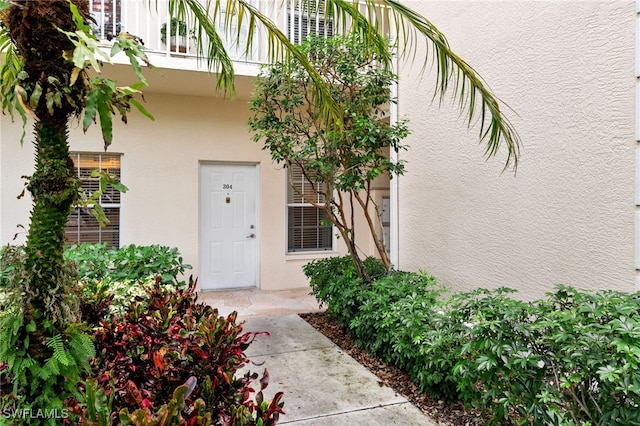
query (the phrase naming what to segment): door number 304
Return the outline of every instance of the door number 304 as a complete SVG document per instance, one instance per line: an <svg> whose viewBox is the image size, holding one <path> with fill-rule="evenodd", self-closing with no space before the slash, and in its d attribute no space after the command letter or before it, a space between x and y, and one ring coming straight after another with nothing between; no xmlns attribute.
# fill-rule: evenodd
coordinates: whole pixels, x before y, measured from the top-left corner
<svg viewBox="0 0 640 426"><path fill-rule="evenodd" d="M232 189L232 184L223 184L222 187L224 189Z"/></svg>

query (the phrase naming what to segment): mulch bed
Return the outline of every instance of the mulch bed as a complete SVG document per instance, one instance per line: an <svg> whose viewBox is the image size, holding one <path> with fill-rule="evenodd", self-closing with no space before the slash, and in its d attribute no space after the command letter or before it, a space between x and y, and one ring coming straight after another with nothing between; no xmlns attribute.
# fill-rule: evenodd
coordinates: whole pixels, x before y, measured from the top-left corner
<svg viewBox="0 0 640 426"><path fill-rule="evenodd" d="M468 426L485 425L485 421L477 410L464 407L461 403L450 404L429 397L419 392L416 385L411 381L407 374L397 368L374 357L356 346L350 336L346 334L331 316L323 312L300 314L303 319L331 340L345 352L380 378L380 384L388 386L406 398L441 426Z"/></svg>

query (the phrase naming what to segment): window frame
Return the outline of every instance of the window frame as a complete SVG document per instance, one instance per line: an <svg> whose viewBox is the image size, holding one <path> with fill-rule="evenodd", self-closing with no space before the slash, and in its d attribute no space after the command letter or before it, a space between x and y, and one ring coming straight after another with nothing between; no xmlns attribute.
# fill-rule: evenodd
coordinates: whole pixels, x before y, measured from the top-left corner
<svg viewBox="0 0 640 426"><path fill-rule="evenodd" d="M291 225L290 220L291 216L290 209L295 208L312 208L320 212L315 214L327 215L319 208L308 202L291 202L291 196L297 197L292 183L293 173L292 167L301 168L295 164L290 164L285 170L285 199L286 231L286 237L285 241L286 247L286 253L289 255L295 255L317 253L326 253L335 252L336 246L335 228L333 224L329 226L323 225L319 222L323 219L317 219L315 227L318 241L324 238L320 235L323 232L329 232L329 237L323 237L330 239L330 245L323 247L317 247L319 244L312 248L297 247L291 248L291 239L296 238L290 234L295 228ZM300 173L302 179L305 179L301 171ZM325 231L319 230L323 227Z"/></svg>
<svg viewBox="0 0 640 426"><path fill-rule="evenodd" d="M97 223L97 221L89 211L77 206L70 212L67 223L65 227L65 241L69 244L79 244L86 243L99 244L106 243L110 247L119 248L121 241L122 195L114 187L111 191L118 194L116 202L106 202L102 198L110 196L106 194L100 197L99 204L104 210L108 218L113 213L112 219L117 218L117 224L109 224L104 227L100 227ZM116 174L120 179L122 175L122 153L84 152L86 151L72 151L69 155L74 163L74 171L85 191L88 190L83 186L95 187L98 178L86 178L86 171L89 167L81 167L81 160L84 156L86 162L92 158L97 158L98 163L98 167L90 169L94 170L97 168L103 170L103 161L108 158L117 158L117 168L107 168L106 170L117 170ZM83 235L97 235L97 241L92 238L88 240L83 240ZM88 220L91 221L85 225L85 230L83 232L83 222ZM75 217L77 220L76 225L70 224ZM91 231L86 228L95 228L97 225L97 231ZM91 185L87 185L88 181L93 181Z"/></svg>

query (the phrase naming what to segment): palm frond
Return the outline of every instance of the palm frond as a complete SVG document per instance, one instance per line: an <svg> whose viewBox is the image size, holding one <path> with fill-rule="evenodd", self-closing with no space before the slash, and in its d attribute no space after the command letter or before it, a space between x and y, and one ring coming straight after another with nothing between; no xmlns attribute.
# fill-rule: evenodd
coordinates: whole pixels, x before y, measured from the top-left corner
<svg viewBox="0 0 640 426"><path fill-rule="evenodd" d="M366 45L375 56L379 64L388 65L393 57L381 47L386 43L379 43L384 37L396 38L400 45L398 53L401 57L415 62L418 42L425 39L427 49L422 70L424 71L430 63L435 67L437 83L434 92L434 97L438 97L442 103L448 93L452 93L465 117L469 127L479 120L479 140L486 143L485 156L489 159L497 154L502 144L506 145L507 155L504 170L512 166L513 170L517 169L521 140L514 127L501 109L501 102L492 92L478 73L467 63L453 52L444 34L428 19L396 0L325 0L326 7L340 30L356 32L367 41Z"/></svg>
<svg viewBox="0 0 640 426"><path fill-rule="evenodd" d="M343 34L352 33L357 33L363 41L368 56L373 57L377 60L379 66L383 66L388 67L392 65L393 55L389 47L388 39L390 34L390 29L385 11L378 2L360 2L349 0L325 0L325 15L334 22L337 27L339 32ZM360 5L367 6L361 9Z"/></svg>
<svg viewBox="0 0 640 426"><path fill-rule="evenodd" d="M316 86L316 96L320 104L324 106L323 113L328 121L340 125L340 116L338 107L332 98L328 87L300 49L267 17L246 0L210 0L204 3L197 0L169 0L169 16L182 20L190 18L196 41L196 51L199 57L206 59L208 69L217 73L217 88L226 92L234 94L234 72L233 63L217 30L222 26L226 36L235 38L234 43L245 45L245 53L249 52L255 41L255 30L258 24L265 30L269 62L282 61L287 63L292 57L306 69ZM244 23L248 29L245 39L241 39L242 35L240 29ZM224 14L224 19L219 18ZM223 10L227 13L221 14Z"/></svg>
<svg viewBox="0 0 640 426"><path fill-rule="evenodd" d="M515 129L501 109L500 101L489 89L484 81L472 67L452 51L446 38L429 20L395 0L380 0L386 5L390 20L394 22L402 41L401 56L405 57L413 52L418 37L423 36L431 47L431 51L427 50L424 66L426 66L430 57L436 67L437 83L434 96L439 96L442 101L449 90L453 90L453 96L457 101L462 111L466 110L466 121L470 127L477 117L480 124L480 140L486 143L485 154L487 158L495 156L503 142L506 144L507 154L504 170L512 166L514 172L517 168L521 140ZM377 2L367 0L369 7L373 7ZM478 116L478 103L480 103L480 111Z"/></svg>
<svg viewBox="0 0 640 426"><path fill-rule="evenodd" d="M217 88L228 93L234 94L234 70L233 63L225 49L223 42L216 28L215 13L219 7L218 1L212 5L217 9L213 11L211 2L201 2L197 0L169 0L168 5L168 13L171 18L189 22L192 30L196 45L196 52L199 58L205 60L209 70L217 72Z"/></svg>
<svg viewBox="0 0 640 426"><path fill-rule="evenodd" d="M379 66L392 67L394 58L386 39L396 37L400 45L399 56L416 60L417 42L427 40L427 53L424 59L423 71L430 62L435 66L437 82L434 94L443 103L446 94L451 93L466 116L467 125L471 127L478 120L480 140L486 143L485 154L489 158L495 156L504 142L507 148L505 170L511 165L516 171L520 146L520 138L508 118L504 115L499 101L476 71L452 51L446 38L428 19L396 0L325 0L320 3L316 0L302 0L305 7L310 9L324 7L324 14L340 33L354 32L360 35L370 56L375 58ZM322 107L321 114L330 122L340 125L340 113L327 85L298 46L291 41L270 18L266 16L248 0L169 0L169 15L180 19L191 18L197 44L196 49L199 56L206 59L208 68L218 74L218 88L233 93L234 65L217 30L222 27L226 36L232 36L236 44L245 46L245 53L249 52L255 41L255 30L258 25L265 30L268 62L281 61L285 63L293 59L304 67L315 86L314 97ZM245 40L240 29L244 23L248 29ZM283 0L280 7L286 7Z"/></svg>

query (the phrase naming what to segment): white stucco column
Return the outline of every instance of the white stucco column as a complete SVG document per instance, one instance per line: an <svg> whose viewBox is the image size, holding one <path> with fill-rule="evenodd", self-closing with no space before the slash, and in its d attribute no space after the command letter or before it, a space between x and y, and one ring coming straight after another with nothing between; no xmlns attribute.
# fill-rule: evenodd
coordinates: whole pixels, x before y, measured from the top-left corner
<svg viewBox="0 0 640 426"><path fill-rule="evenodd" d="M397 268L399 267L399 233L398 190L399 176L395 173L390 181L390 259L393 265ZM397 103L391 103L390 110L390 124L392 125L396 123L398 119L398 107ZM393 162L397 162L399 160L398 153L392 149L390 151L390 157ZM397 87L397 83L394 83L391 88L391 94L392 98L396 98L398 92Z"/></svg>
<svg viewBox="0 0 640 426"><path fill-rule="evenodd" d="M636 59L636 109L635 113L636 121L636 168L635 197L636 208L634 225L635 223L635 257L636 279L636 290L640 290L640 0L636 0L636 47L635 51Z"/></svg>
<svg viewBox="0 0 640 426"><path fill-rule="evenodd" d="M395 268L399 268L399 213L398 209L399 191L399 175L393 174L390 181L389 195L390 209L390 235L389 248L390 260ZM398 82L394 82L391 87L390 97L395 101L390 103L390 125L396 124L398 120ZM390 149L390 159L394 162L399 161L398 154L395 150ZM398 57L397 54L393 61L393 71L398 77ZM391 20L391 26L390 30L391 34L396 35L397 31L394 20ZM397 42L397 38L391 38L391 45Z"/></svg>

